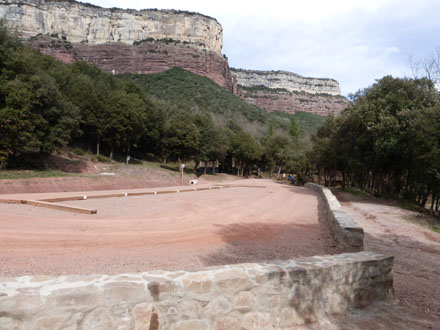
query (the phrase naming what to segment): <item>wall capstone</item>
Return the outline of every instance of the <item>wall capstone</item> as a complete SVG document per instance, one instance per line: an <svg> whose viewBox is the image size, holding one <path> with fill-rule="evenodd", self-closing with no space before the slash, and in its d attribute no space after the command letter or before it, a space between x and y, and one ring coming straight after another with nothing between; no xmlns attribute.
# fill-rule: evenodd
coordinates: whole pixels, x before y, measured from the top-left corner
<svg viewBox="0 0 440 330"><path fill-rule="evenodd" d="M318 192L322 198L324 206L325 221L331 230L340 250L343 252L351 252L362 251L364 247L363 242L364 233L363 228L358 225L342 208L339 202L329 189L313 183L306 183L305 187Z"/></svg>

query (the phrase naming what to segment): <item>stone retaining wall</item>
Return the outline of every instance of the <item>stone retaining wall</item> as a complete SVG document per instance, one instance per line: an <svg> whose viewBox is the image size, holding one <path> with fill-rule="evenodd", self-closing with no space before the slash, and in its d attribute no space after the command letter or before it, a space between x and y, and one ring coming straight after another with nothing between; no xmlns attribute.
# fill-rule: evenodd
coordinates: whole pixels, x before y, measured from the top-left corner
<svg viewBox="0 0 440 330"><path fill-rule="evenodd" d="M325 314L340 313L352 308L365 306L376 300L388 297L392 292L392 258L368 252L361 252L327 256L320 256L268 263L232 265L208 268L194 272L177 271L173 272L161 271L116 275L93 275L50 277L38 276L0 279L0 329L82 329L86 330L131 329L157 330L162 329L181 330L282 329L315 321Z"/></svg>
<svg viewBox="0 0 440 330"><path fill-rule="evenodd" d="M363 250L363 241L364 233L363 228L358 225L341 207L340 203L328 188L320 186L319 184L307 183L304 186L318 192L322 198L324 206L325 219L334 236L335 239L341 252L354 252Z"/></svg>

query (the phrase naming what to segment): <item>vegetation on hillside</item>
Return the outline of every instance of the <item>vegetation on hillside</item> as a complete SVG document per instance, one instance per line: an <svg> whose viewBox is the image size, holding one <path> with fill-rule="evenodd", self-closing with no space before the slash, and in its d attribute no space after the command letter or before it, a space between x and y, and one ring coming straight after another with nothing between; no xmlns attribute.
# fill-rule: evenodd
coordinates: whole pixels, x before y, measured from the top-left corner
<svg viewBox="0 0 440 330"><path fill-rule="evenodd" d="M249 132L257 136L263 135L267 128L267 124L270 123L282 129L287 129L288 123L288 119L274 116L260 108L249 104L234 95L224 88L219 86L209 78L196 75L178 67L162 72L163 73L144 75L126 74L121 76L127 81L134 81L140 85L147 94L154 96L158 99L175 106L182 110L188 111L194 113L208 113L213 114L219 124L225 126L230 119L245 126Z"/></svg>
<svg viewBox="0 0 440 330"><path fill-rule="evenodd" d="M326 184L330 184L340 177L344 188L347 185L367 191L377 196L392 196L406 199L424 207L430 197L431 201L430 209L438 211L440 202L440 101L439 94L431 80L424 78L420 79L396 78L387 75L371 86L353 95L354 102L352 106L344 111L337 118L329 117L312 137L313 147L309 155L310 162L324 177Z"/></svg>
<svg viewBox="0 0 440 330"><path fill-rule="evenodd" d="M35 165L41 165L43 159L55 151L67 145L93 150L97 155L104 154L112 158L116 155L123 159L130 154L163 160L180 161L193 160L197 167L200 161L220 165L226 171L237 171L242 175L257 169L278 169L291 170L303 159L298 149L298 127L294 117L270 114L259 108L247 104L207 78L197 76L178 68L156 75L135 75L115 76L105 73L93 65L82 62L66 65L23 45L3 28L0 29L0 168L31 168Z"/></svg>

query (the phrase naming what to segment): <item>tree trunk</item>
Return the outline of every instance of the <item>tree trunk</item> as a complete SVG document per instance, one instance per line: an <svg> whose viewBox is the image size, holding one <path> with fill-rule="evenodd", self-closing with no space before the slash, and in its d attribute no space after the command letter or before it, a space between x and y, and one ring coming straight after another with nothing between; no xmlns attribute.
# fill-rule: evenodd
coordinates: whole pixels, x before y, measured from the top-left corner
<svg viewBox="0 0 440 330"><path fill-rule="evenodd" d="M98 137L96 147L96 155L99 155L100 153L100 140Z"/></svg>
<svg viewBox="0 0 440 330"><path fill-rule="evenodd" d="M114 148L113 143L111 146L110 159L113 160Z"/></svg>
<svg viewBox="0 0 440 330"><path fill-rule="evenodd" d="M178 158L179 170L181 178L182 182L183 180L183 169L182 162L179 156Z"/></svg>
<svg viewBox="0 0 440 330"><path fill-rule="evenodd" d="M126 164L128 165L130 158L130 154L131 146L129 146L127 147L126 160Z"/></svg>
<svg viewBox="0 0 440 330"><path fill-rule="evenodd" d="M280 177L280 173L282 168L283 167L279 166L277 174L277 179L281 178Z"/></svg>
<svg viewBox="0 0 440 330"><path fill-rule="evenodd" d="M205 160L204 165L204 173L206 176L207 172L207 163Z"/></svg>
<svg viewBox="0 0 440 330"><path fill-rule="evenodd" d="M342 171L342 187L343 191L345 191L346 185L346 176L344 171Z"/></svg>

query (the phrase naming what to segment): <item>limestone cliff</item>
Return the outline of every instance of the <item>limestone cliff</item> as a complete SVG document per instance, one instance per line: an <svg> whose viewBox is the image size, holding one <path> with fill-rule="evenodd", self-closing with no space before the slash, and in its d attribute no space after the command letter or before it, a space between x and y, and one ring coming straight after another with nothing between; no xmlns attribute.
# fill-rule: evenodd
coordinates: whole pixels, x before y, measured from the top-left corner
<svg viewBox="0 0 440 330"><path fill-rule="evenodd" d="M14 29L33 46L45 53L66 62L84 60L94 63L106 71L120 73L157 73L178 66L197 74L209 77L225 88L232 90L232 82L227 61L221 54L222 42L222 26L214 19L200 14L180 11L151 9L138 11L113 8L107 9L74 1L58 0L51 1L41 0L0 0L0 17L8 27Z"/></svg>
<svg viewBox="0 0 440 330"><path fill-rule="evenodd" d="M333 79L315 78L307 78L290 72L282 71L262 71L237 69L231 68L231 73L234 78L234 92L241 98L247 102L263 108L268 111L276 111L288 113L294 113L297 111L305 111L323 116L336 115L349 105L349 101L345 97L341 96L339 85L337 81Z"/></svg>
<svg viewBox="0 0 440 330"><path fill-rule="evenodd" d="M215 19L195 13L167 10L159 10L151 9L138 11L134 10L126 10L115 8L107 9L74 1L60 0L51 1L45 0L0 0L0 18L5 20L8 26L17 29L23 37L28 38L32 37L39 33L44 34L56 34L68 41L75 43L87 43L91 45L110 43L121 43L131 45L141 40L152 39L158 40L165 39L172 39L196 48L208 50L221 55L222 41L222 27Z"/></svg>
<svg viewBox="0 0 440 330"><path fill-rule="evenodd" d="M318 78L313 78L303 77L294 73L283 71L268 71L246 70L231 68L231 73L236 76L238 85L247 87L262 86L273 89L285 89L290 92L304 92L312 94L319 94L340 95L341 93L338 82L334 79Z"/></svg>

